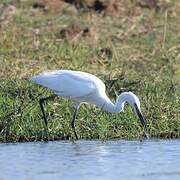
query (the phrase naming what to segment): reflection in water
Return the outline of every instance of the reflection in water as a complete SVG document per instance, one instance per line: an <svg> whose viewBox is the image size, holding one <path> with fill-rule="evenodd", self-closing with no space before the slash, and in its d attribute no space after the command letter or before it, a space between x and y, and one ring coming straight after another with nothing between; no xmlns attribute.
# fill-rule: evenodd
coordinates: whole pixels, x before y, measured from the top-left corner
<svg viewBox="0 0 180 180"><path fill-rule="evenodd" d="M110 141L106 142L94 141L77 141L75 144L68 141L52 142L23 143L11 144L0 144L0 180L13 179L56 179L70 180L84 179L102 180L119 179L167 179L171 178L180 180L180 155L179 151L180 147L180 140L171 140L166 141L160 140L152 140L150 141L145 141L141 142L137 141Z"/></svg>

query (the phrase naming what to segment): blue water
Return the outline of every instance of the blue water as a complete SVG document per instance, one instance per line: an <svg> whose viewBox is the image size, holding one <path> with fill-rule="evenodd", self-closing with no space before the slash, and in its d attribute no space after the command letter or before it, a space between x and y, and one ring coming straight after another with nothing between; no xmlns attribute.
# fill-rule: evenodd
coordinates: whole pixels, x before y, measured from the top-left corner
<svg viewBox="0 0 180 180"><path fill-rule="evenodd" d="M0 144L0 180L5 180L9 179L18 180L47 180L57 180L61 179L66 180L78 180L82 179L87 180L139 180L145 180L149 179L156 180L168 180L171 178L174 180L180 180L180 140L154 140L139 142L141 141L125 141L121 140L119 141L109 141L105 142L95 141L77 141L75 144L69 141L28 143L6 144Z"/></svg>

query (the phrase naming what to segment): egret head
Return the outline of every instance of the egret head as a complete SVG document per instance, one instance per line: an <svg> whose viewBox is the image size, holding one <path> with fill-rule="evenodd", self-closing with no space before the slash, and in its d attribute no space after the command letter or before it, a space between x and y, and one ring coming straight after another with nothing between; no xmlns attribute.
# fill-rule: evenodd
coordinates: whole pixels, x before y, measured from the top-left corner
<svg viewBox="0 0 180 180"><path fill-rule="evenodd" d="M121 93L123 94L125 98L124 100L126 101L133 107L135 112L139 118L140 121L142 125L145 129L145 131L146 131L146 122L141 111L139 98L133 93L131 92L123 92L125 93ZM145 136L148 138L148 137L147 133L145 132Z"/></svg>

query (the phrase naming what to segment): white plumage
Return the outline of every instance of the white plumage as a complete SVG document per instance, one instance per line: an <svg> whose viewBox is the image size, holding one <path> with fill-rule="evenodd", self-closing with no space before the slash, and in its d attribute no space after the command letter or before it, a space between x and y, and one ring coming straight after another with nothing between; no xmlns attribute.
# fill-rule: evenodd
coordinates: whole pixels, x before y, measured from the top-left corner
<svg viewBox="0 0 180 180"><path fill-rule="evenodd" d="M63 97L68 98L69 98L76 101L80 100L80 101L86 97L89 97L91 94L98 95L98 91L96 90L100 90L99 88L105 92L105 87L103 83L100 79L93 75L88 73L76 71L64 70L54 70L56 71L45 72L36 76L32 77L32 81L43 86L55 91L56 94Z"/></svg>
<svg viewBox="0 0 180 180"><path fill-rule="evenodd" d="M38 84L48 88L54 91L57 95L70 99L75 102L76 106L77 104L77 110L81 103L88 103L96 105L107 111L112 112L119 112L123 110L125 102L127 102L132 106L139 117L141 121L142 124L145 125L145 122L141 112L140 106L140 102L138 98L134 93L130 92L125 92L120 95L117 99L115 104L113 104L106 94L106 91L104 83L97 77L89 73L79 71L63 70L53 70L55 71L46 72L42 73L31 78L32 81ZM75 119L75 117L74 119L73 117L73 122Z"/></svg>

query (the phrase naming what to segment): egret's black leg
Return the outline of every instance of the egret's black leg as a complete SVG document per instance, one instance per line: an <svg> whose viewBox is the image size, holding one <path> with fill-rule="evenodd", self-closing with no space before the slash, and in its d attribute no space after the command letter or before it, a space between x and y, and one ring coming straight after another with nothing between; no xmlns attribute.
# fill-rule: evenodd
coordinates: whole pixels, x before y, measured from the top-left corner
<svg viewBox="0 0 180 180"><path fill-rule="evenodd" d="M76 108L73 115L72 124L71 123L73 131L76 138L78 141L78 138L75 126L75 122L77 115L77 114L79 107L76 107Z"/></svg>
<svg viewBox="0 0 180 180"><path fill-rule="evenodd" d="M56 96L57 95L52 95L54 96L45 97L40 99L39 102L40 106L43 116L43 117L46 127L48 126L48 122L46 117L43 105L45 101L50 100L54 100Z"/></svg>

